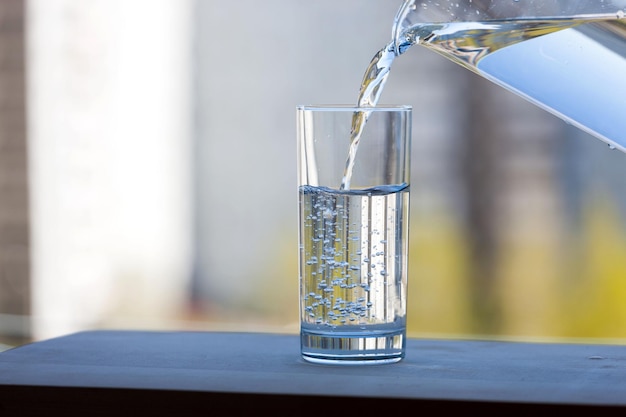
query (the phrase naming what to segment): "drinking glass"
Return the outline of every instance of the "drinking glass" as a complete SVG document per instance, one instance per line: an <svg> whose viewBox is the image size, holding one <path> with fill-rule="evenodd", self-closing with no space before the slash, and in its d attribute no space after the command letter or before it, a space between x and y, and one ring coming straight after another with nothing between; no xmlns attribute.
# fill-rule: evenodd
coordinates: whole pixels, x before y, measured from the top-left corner
<svg viewBox="0 0 626 417"><path fill-rule="evenodd" d="M407 287L411 120L411 106L356 107L352 106L301 106L297 107L299 211L299 262L301 338L301 354L306 361L327 364L374 364L398 362L405 356ZM355 133L362 127L361 135Z"/></svg>

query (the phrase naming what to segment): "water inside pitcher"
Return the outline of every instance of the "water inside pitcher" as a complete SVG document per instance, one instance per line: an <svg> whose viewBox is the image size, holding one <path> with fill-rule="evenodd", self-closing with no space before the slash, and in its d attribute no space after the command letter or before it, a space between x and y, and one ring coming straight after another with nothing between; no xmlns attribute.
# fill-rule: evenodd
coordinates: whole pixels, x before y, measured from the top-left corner
<svg viewBox="0 0 626 417"><path fill-rule="evenodd" d="M414 45L422 45L471 70L604 141L611 147L626 151L626 0L405 0L398 12L393 26L393 41L394 55L401 55Z"/></svg>

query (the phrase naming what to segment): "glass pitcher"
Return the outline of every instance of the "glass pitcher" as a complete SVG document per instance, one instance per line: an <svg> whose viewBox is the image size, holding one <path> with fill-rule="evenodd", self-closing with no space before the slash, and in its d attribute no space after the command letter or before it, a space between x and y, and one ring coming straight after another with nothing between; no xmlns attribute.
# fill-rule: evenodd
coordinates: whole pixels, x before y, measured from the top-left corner
<svg viewBox="0 0 626 417"><path fill-rule="evenodd" d="M609 146L626 152L626 21L625 17L626 0L405 0L395 18L393 30L394 55L400 55L413 45L420 44L471 70L522 97L606 142Z"/></svg>

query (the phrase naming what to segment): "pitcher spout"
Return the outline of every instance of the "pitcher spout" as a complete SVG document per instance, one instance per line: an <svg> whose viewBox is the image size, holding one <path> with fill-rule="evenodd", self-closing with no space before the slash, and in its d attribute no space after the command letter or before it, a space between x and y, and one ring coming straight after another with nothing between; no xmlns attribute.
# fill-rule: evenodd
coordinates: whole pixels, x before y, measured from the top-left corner
<svg viewBox="0 0 626 417"><path fill-rule="evenodd" d="M393 49L396 56L403 54L413 45L419 44L434 51L533 103L551 113L608 143L611 147L626 151L626 83L623 76L626 72L626 0L607 0L601 1L571 0L405 0L395 16L392 32Z"/></svg>

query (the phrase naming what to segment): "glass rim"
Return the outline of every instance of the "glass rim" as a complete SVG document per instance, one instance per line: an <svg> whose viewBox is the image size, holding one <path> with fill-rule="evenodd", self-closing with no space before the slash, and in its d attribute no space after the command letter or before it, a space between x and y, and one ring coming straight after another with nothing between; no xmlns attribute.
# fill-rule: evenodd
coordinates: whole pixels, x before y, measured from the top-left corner
<svg viewBox="0 0 626 417"><path fill-rule="evenodd" d="M412 105L386 105L366 106L368 107L345 104L316 104L314 105L297 105L296 108L299 111L329 111L340 112L344 111L357 112L362 111L385 112L393 112L412 111Z"/></svg>

